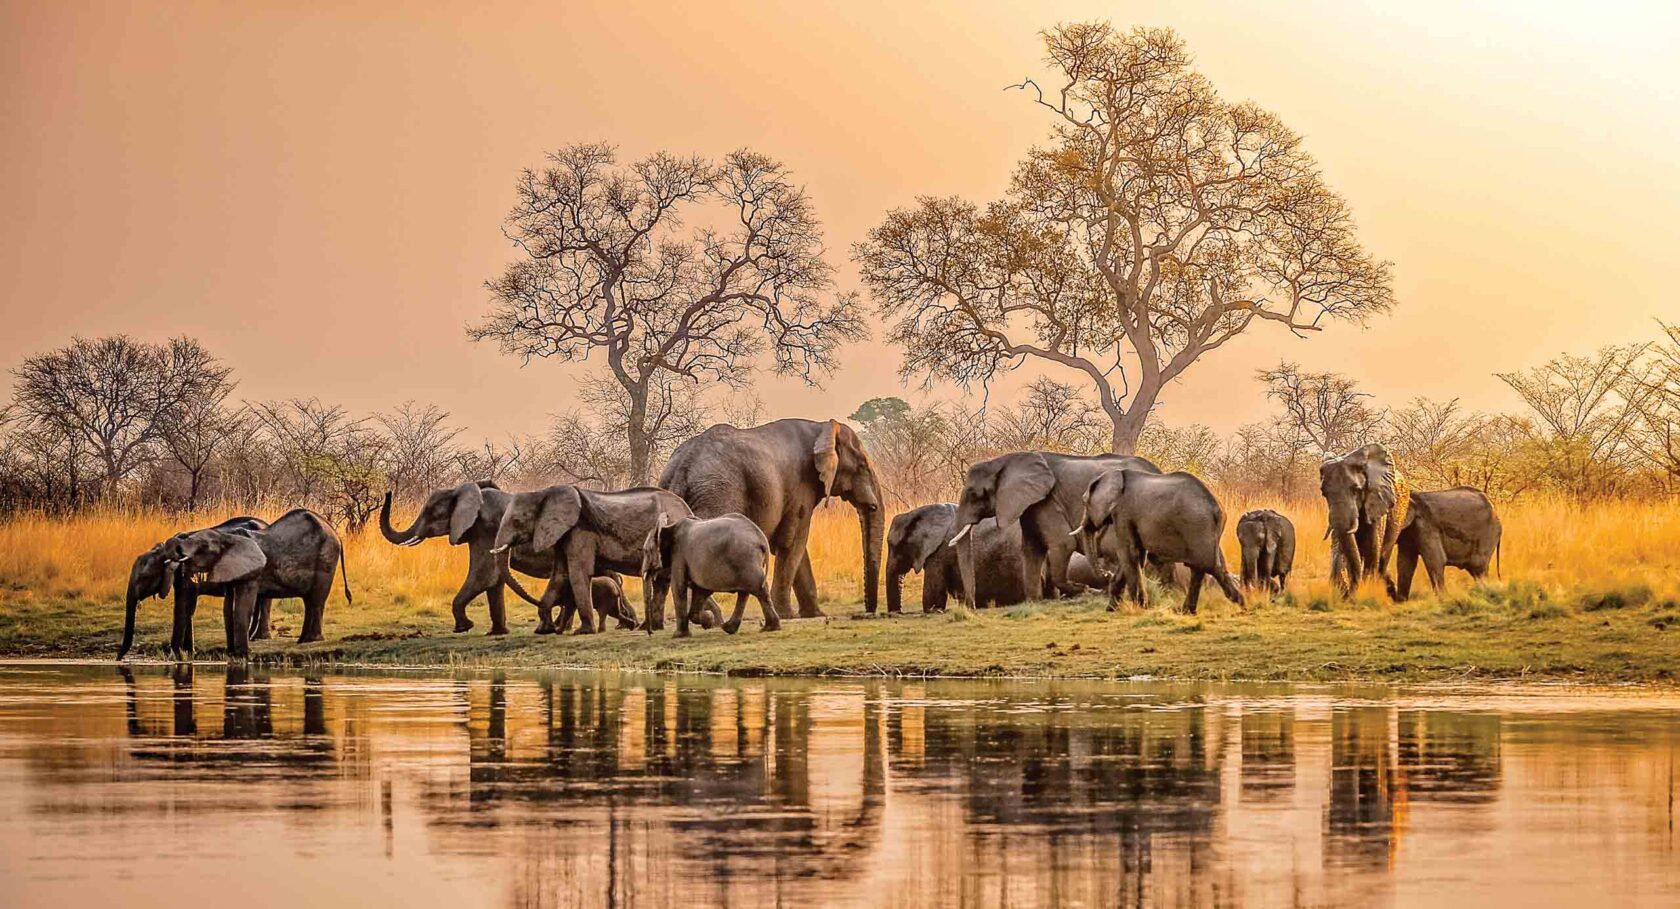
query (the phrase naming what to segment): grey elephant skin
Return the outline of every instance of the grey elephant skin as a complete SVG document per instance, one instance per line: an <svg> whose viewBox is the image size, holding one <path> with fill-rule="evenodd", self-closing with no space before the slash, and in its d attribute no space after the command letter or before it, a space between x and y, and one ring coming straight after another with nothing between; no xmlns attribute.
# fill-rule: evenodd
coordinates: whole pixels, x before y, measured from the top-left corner
<svg viewBox="0 0 1680 909"><path fill-rule="evenodd" d="M431 491L409 528L397 530L391 524L392 494L387 492L379 515L380 531L387 541L400 546L412 546L436 537L446 537L452 545L466 545L469 555L467 573L451 604L455 633L465 633L475 626L467 615L467 606L481 594L486 598L491 620L490 636L508 634L505 605L505 586L511 586L520 596L535 605L541 604L524 590L511 572L516 570L530 576L546 579L554 574L556 553L551 549L537 550L527 545L516 545L499 555L492 552L500 525L513 496L489 480L467 481L455 487ZM561 606L571 606L570 588L561 591Z"/></svg>
<svg viewBox="0 0 1680 909"><path fill-rule="evenodd" d="M193 648L192 624L198 597L202 595L223 596L226 585L199 585L183 565L167 563L164 552L167 541L158 543L134 560L126 590L124 630L117 659L124 659L133 646L137 609L140 601L154 596L160 599L174 595L174 609L168 653L172 656L191 652ZM202 530L249 534L266 530L269 523L253 516L239 516ZM268 601L265 597L259 602L250 633L255 640L269 636ZM198 531L185 531L175 536L182 537Z"/></svg>
<svg viewBox="0 0 1680 909"><path fill-rule="evenodd" d="M553 568L539 605L539 635L565 631L574 610L579 619L579 635L604 630L604 615L598 624L590 579L610 572L641 573L644 543L662 513L677 519L691 514L685 501L666 489L639 487L613 492L601 492L560 484L539 490L515 494L507 506L491 550L495 555L523 545L536 552L553 551ZM571 599L557 627L553 619L553 608L567 589ZM636 627L634 614L626 603L617 618L621 627Z"/></svg>
<svg viewBox="0 0 1680 909"><path fill-rule="evenodd" d="M795 599L799 617L820 616L815 579L809 563L808 542L813 511L827 497L839 498L857 510L862 540L865 610L873 614L877 609L881 551L885 523L879 484L860 440L851 428L834 420L785 419L746 429L719 424L684 442L675 450L661 477L660 485L682 497L697 517L715 517L731 513L745 514L765 533L775 559L771 601L783 617L792 616Z"/></svg>
<svg viewBox="0 0 1680 909"><path fill-rule="evenodd" d="M1076 550L1095 559L1084 536L1069 536L1079 525L1084 512L1082 497L1094 479L1105 472L1122 468L1158 474L1156 466L1142 457L1115 455L1081 456L1032 451L1010 453L970 466L956 510L957 533L951 544L957 547L967 605L975 607L974 547L968 530L986 518L996 518L1000 527L1012 530L1018 522L1021 542L1018 559L1019 582L1030 600L1053 594L1076 595L1083 589L1067 578L1067 566ZM1048 565L1048 588L1043 582Z"/></svg>
<svg viewBox="0 0 1680 909"><path fill-rule="evenodd" d="M1422 561L1433 589L1438 593L1443 585L1445 567L1459 568L1478 581L1486 576L1489 567L1498 556L1502 541L1502 526L1489 499L1478 489L1460 486L1440 491L1412 492L1410 511L1397 540L1396 599L1408 598L1418 562Z"/></svg>
<svg viewBox="0 0 1680 909"><path fill-rule="evenodd" d="M345 569L342 542L329 524L316 513L298 508L275 520L266 530L247 534L210 529L174 537L164 545L164 556L167 563L184 567L191 575L203 577L206 584L224 585L224 620L229 658L242 659L248 656L249 631L259 599L298 597L304 600L304 618L299 644L322 640L325 604L331 592L335 573ZM352 601L347 571L343 573L345 600Z"/></svg>
<svg viewBox="0 0 1680 909"><path fill-rule="evenodd" d="M1107 530L1112 540L1118 566L1110 591L1112 609L1127 590L1140 606L1145 600L1142 573L1146 554L1164 561L1182 564L1192 572L1183 606L1186 613L1195 614L1203 579L1210 574L1230 601L1243 604L1243 594L1228 574L1220 543L1225 524L1224 512L1211 491L1195 476L1181 472L1163 474L1128 469L1107 471L1092 482L1084 496L1084 524L1075 532L1095 539Z"/></svg>
<svg viewBox="0 0 1680 909"><path fill-rule="evenodd" d="M1394 462L1383 445L1372 443L1323 462L1320 468L1322 494L1328 506L1328 535L1332 544L1332 578L1344 593L1351 592L1364 577L1386 575L1387 564L1400 530L1395 512L1399 499Z"/></svg>
<svg viewBox="0 0 1680 909"><path fill-rule="evenodd" d="M1273 592L1282 592L1292 570L1296 544L1296 535L1293 523L1285 516L1271 509L1261 509L1247 512L1239 518L1236 531L1241 553L1241 577L1243 586Z"/></svg>
<svg viewBox="0 0 1680 909"><path fill-rule="evenodd" d="M903 577L913 571L923 573L922 612L943 611L952 595L963 599L963 583L955 549L947 545L956 532L956 504L935 503L898 514L891 522L887 536L886 585L888 615L901 612ZM980 521L972 531L976 563L977 607L1014 605L1025 599L1018 570L1020 543L1018 524L1013 532L999 527L994 517ZM1104 589L1107 583L1105 574L1095 569L1082 553L1072 554L1067 573L1068 581L1089 589Z"/></svg>
<svg viewBox="0 0 1680 909"><path fill-rule="evenodd" d="M671 591L676 619L676 637L690 637L690 616L702 599L713 593L737 593L733 614L721 626L726 633L735 634L740 625L748 596L757 597L762 608L764 632L780 630L780 618L770 601L769 578L770 542L756 523L739 513L706 519L660 515L657 526L644 539L642 571L648 632L662 628L665 592Z"/></svg>

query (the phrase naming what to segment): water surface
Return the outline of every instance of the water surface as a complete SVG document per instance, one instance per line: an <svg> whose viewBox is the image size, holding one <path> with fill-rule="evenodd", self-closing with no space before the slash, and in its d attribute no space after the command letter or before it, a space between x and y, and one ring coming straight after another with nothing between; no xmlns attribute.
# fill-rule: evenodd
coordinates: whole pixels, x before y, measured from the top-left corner
<svg viewBox="0 0 1680 909"><path fill-rule="evenodd" d="M0 665L0 907L192 906L233 897L242 906L854 906L1613 905L1680 903L1680 854L1675 827L1680 698L1665 692L1241 685L753 680L599 674L301 675L230 667Z"/></svg>

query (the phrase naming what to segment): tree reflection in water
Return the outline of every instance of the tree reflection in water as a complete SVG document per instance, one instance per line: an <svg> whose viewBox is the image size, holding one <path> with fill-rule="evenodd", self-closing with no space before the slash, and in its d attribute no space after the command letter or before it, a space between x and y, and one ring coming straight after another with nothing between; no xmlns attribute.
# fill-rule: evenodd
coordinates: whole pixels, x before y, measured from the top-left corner
<svg viewBox="0 0 1680 909"><path fill-rule="evenodd" d="M1604 823L1632 886L1680 887L1674 844L1668 781L1679 730L1672 706L1622 715L1607 735L1602 713L1525 715L1514 733L1499 706L1413 704L1388 689L1293 692L1237 686L782 681L577 674L408 677L270 673L241 667L120 667L114 675L122 710L113 716L97 694L113 685L111 670L59 669L19 676L0 669L0 769L0 798L20 803L45 827L83 800L123 801L127 817L189 814L206 835L243 817L284 817L278 836L322 862L320 819L333 819L333 858L361 855L403 865L411 902L443 901L425 882L446 867L511 906L736 903L1210 905L1251 902L1361 902L1443 885L1465 844L1520 844L1528 855L1567 854L1567 839L1531 841L1546 825L1513 822L1512 767L1521 791L1566 784L1579 787L1575 824ZM1496 901L1514 893L1490 880L1462 882Z"/></svg>

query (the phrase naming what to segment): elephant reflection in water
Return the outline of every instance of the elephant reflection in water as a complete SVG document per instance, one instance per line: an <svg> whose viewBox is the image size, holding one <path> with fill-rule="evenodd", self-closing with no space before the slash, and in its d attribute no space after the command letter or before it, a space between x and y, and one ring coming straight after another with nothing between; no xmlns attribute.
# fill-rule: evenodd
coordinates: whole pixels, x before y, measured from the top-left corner
<svg viewBox="0 0 1680 909"><path fill-rule="evenodd" d="M444 781L430 783L419 803L437 834L479 844L485 826L576 830L576 837L519 837L522 853L515 886L535 892L566 875L572 893L579 879L627 895L645 884L639 880L601 879L600 848L609 848L608 876L649 854L665 862L714 862L712 878L733 887L750 886L762 876L750 857L774 852L783 870L832 881L855 877L878 841L885 790L884 709L879 698L860 691L824 701L768 685L745 688L654 682L643 688L498 679L468 683L469 790L465 792ZM646 869L656 880L682 869Z"/></svg>

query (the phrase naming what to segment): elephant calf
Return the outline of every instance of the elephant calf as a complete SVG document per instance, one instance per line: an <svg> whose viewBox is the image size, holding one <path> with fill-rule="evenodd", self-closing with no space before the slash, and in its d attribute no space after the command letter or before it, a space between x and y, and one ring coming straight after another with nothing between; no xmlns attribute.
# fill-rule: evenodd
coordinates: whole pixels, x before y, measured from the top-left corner
<svg viewBox="0 0 1680 909"><path fill-rule="evenodd" d="M1502 526L1489 499L1477 489L1462 486L1440 491L1412 493L1409 514L1397 540L1397 576L1396 599L1404 600L1408 597L1418 561L1422 559L1433 590L1438 592L1444 584L1444 569L1449 566L1462 569L1478 580L1485 576L1489 566L1499 555L1502 539Z"/></svg>
<svg viewBox="0 0 1680 909"><path fill-rule="evenodd" d="M780 618L771 604L768 580L770 545L766 536L753 521L737 512L705 520L686 515L675 520L661 512L655 528L645 537L643 561L644 597L649 633L663 625L664 595L668 586L672 594L677 623L676 637L689 637L690 614L710 592L737 592L737 599L733 614L721 627L732 635L739 629L748 595L757 597L762 607L764 632L780 630Z"/></svg>
<svg viewBox="0 0 1680 909"><path fill-rule="evenodd" d="M1199 479L1187 473L1158 474L1129 469L1106 471L1091 482L1084 495L1085 518L1073 534L1085 534L1093 546L1105 530L1111 530L1118 566L1110 591L1112 609L1128 587L1137 603L1144 604L1142 576L1145 557L1182 564L1192 571L1183 610L1195 614L1203 577L1211 574L1229 600L1240 605L1244 602L1241 592L1228 573L1220 545L1224 524L1224 513L1212 493Z"/></svg>
<svg viewBox="0 0 1680 909"><path fill-rule="evenodd" d="M1236 532L1241 551L1241 576L1244 587L1262 588L1275 593L1283 590L1291 573L1296 542L1295 527L1288 518L1270 508L1246 512L1238 521Z"/></svg>
<svg viewBox="0 0 1680 909"><path fill-rule="evenodd" d="M887 601L889 614L901 612L903 576L912 571L923 571L922 612L943 611L950 596L965 597L957 550L947 545L956 533L956 505L936 502L899 514L892 520L887 539ZM1020 532L1018 523L1007 530L999 527L995 518L986 518L973 525L976 590L973 598L977 608L1012 605L1025 601L1019 572ZM1066 580L1088 588L1105 589L1107 577L1090 563L1083 554L1074 552L1067 567Z"/></svg>

